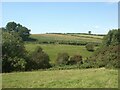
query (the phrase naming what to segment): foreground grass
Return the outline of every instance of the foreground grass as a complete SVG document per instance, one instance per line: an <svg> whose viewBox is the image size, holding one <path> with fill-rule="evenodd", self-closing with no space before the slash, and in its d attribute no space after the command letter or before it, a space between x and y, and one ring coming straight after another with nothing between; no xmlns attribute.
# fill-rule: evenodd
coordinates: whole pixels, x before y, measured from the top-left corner
<svg viewBox="0 0 120 90"><path fill-rule="evenodd" d="M2 84L3 88L117 88L118 86L118 71L116 70L112 70L101 68L99 69L84 69L66 70L60 70L44 71L40 71L24 72L6 73L2 74L3 83Z"/></svg>
<svg viewBox="0 0 120 90"><path fill-rule="evenodd" d="M26 44L25 46L28 52L30 52L34 50L36 50L34 49L38 46L41 46L45 52L49 55L51 61L49 62L54 63L55 63L55 61L57 58L58 53L62 53L65 52L69 54L71 56L78 54L78 55L82 55L83 59L88 57L92 55L93 52L90 52L86 50L85 46L79 46L71 45L67 45L53 44L35 44L29 43L31 44Z"/></svg>

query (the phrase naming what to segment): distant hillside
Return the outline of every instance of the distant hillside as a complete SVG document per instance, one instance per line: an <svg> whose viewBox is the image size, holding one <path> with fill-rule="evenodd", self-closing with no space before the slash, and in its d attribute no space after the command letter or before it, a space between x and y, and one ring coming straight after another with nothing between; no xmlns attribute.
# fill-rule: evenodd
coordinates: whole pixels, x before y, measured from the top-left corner
<svg viewBox="0 0 120 90"><path fill-rule="evenodd" d="M45 33L48 34L70 34L73 35L74 34L81 35L79 34L84 35L88 35L101 36L105 36L107 34L95 34L83 33Z"/></svg>
<svg viewBox="0 0 120 90"><path fill-rule="evenodd" d="M59 33L56 33L52 34L33 34L32 33L31 38L37 39L37 42L42 43L48 43L49 44L54 43L63 44L78 45L86 45L88 43L95 43L96 45L102 43L102 40L103 36L97 35L89 35L85 34L87 35L83 34L65 34Z"/></svg>

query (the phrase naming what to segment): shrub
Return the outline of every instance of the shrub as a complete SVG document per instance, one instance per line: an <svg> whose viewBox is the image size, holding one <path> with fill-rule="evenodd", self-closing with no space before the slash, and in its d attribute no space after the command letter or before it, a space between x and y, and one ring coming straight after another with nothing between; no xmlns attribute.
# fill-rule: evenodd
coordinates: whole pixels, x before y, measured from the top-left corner
<svg viewBox="0 0 120 90"><path fill-rule="evenodd" d="M39 46L35 49L36 50L32 52L31 57L31 62L33 63L29 63L32 65L30 65L32 69L42 69L49 68L51 66L49 62L50 60L48 55L44 52L43 51L41 47Z"/></svg>
<svg viewBox="0 0 120 90"><path fill-rule="evenodd" d="M8 72L16 70L20 71L25 69L25 65L26 61L25 62L26 52L23 41L22 42L21 36L20 38L18 34L13 32L14 33L2 32L3 36L2 34L2 70L3 68L2 72Z"/></svg>
<svg viewBox="0 0 120 90"><path fill-rule="evenodd" d="M69 55L66 53L58 53L58 56L56 62L58 65L64 65L68 64Z"/></svg>
<svg viewBox="0 0 120 90"><path fill-rule="evenodd" d="M25 71L25 67L27 62L26 63L25 59L16 57L12 58L9 59L11 63L11 67L13 71Z"/></svg>
<svg viewBox="0 0 120 90"><path fill-rule="evenodd" d="M94 45L92 43L88 43L86 46L86 49L89 51L94 51Z"/></svg>
<svg viewBox="0 0 120 90"><path fill-rule="evenodd" d="M82 60L82 56L80 55L74 55L74 56L70 58L69 63L69 64L73 65L74 64L78 64L76 63L82 64L83 63Z"/></svg>

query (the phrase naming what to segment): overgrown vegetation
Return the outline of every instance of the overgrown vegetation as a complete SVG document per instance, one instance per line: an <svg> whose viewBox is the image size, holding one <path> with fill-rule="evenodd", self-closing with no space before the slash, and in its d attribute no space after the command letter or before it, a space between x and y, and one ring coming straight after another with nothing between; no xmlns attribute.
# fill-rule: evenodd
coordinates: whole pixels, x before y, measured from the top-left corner
<svg viewBox="0 0 120 90"><path fill-rule="evenodd" d="M114 30L110 30L107 35L107 36L104 37L103 42L103 43L99 49L95 52L91 58L88 59L93 60L97 63L94 64L96 64L100 67L115 68L119 68L120 67L119 62L119 57L120 47L119 49L120 45L120 28L119 30L115 29Z"/></svg>

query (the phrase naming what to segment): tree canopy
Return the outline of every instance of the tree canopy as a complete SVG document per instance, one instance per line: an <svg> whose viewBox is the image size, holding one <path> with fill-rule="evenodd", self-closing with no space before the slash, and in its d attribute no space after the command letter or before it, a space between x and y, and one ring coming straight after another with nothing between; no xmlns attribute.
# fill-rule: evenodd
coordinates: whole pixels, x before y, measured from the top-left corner
<svg viewBox="0 0 120 90"><path fill-rule="evenodd" d="M26 28L28 27L22 26L22 25L18 23L18 24L14 22L8 22L6 26L4 27L6 28L2 28L2 30L10 33L13 32L17 32L20 37L21 37L23 41L27 41L29 39L30 33L30 29Z"/></svg>
<svg viewBox="0 0 120 90"><path fill-rule="evenodd" d="M110 30L106 36L104 37L103 41L103 45L107 46L112 45L116 45L120 44L120 29L116 30L118 29L112 29L114 30Z"/></svg>

